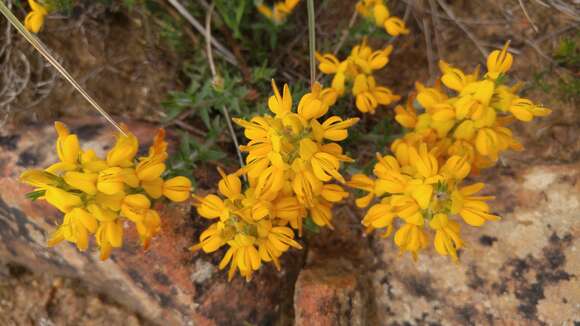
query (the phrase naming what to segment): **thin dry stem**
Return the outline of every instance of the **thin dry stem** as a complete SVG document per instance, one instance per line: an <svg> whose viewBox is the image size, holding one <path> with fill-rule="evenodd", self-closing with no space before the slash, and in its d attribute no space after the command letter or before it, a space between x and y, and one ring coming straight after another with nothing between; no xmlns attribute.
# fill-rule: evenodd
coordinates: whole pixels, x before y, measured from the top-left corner
<svg viewBox="0 0 580 326"><path fill-rule="evenodd" d="M426 48L426 52L428 63L428 67L431 81L432 80L434 80L435 72L434 60L433 53L431 34L429 25L428 20L426 16L425 15L422 19L423 30L425 38Z"/></svg>
<svg viewBox="0 0 580 326"><path fill-rule="evenodd" d="M481 53L483 55L484 59L488 56L489 52L481 45L481 43L477 37L460 21L457 18L450 7L446 4L444 0L437 0L437 1L441 7L450 18L457 24L471 40L475 44L477 48Z"/></svg>
<svg viewBox="0 0 580 326"><path fill-rule="evenodd" d="M444 58L443 57L443 49L441 37L439 32L440 30L439 14L438 13L437 7L434 0L428 0L429 2L430 9L433 13L432 17L433 27L433 31L435 38L435 42L437 51L437 55L438 59Z"/></svg>
<svg viewBox="0 0 580 326"><path fill-rule="evenodd" d="M539 30L532 20L523 2L523 0L518 0L519 2L519 4L526 18L536 33L540 31Z"/></svg>
<svg viewBox="0 0 580 326"><path fill-rule="evenodd" d="M212 13L213 15L214 4L212 3L209 8L206 17L205 34L207 55L214 82L219 78L215 65L213 58L212 48L211 23ZM232 120L226 107L222 105L222 111L224 115L230 134L235 146L240 165L242 168L245 166L242 154L241 153L239 143L236 136L235 131L232 124ZM244 180L246 180L245 174L243 176Z"/></svg>
<svg viewBox="0 0 580 326"><path fill-rule="evenodd" d="M349 21L347 28L346 28L342 31L340 40L339 41L335 47L332 54L336 55L338 54L345 42L348 37L350 31L356 22L358 15L358 14L355 9Z"/></svg>
<svg viewBox="0 0 580 326"><path fill-rule="evenodd" d="M198 22L179 1L175 0L167 0L178 12L181 15L201 34L203 35L205 34L205 30L201 23ZM215 48L220 55L228 62L238 67L238 63L233 53L224 46L217 40L212 38L211 43Z"/></svg>

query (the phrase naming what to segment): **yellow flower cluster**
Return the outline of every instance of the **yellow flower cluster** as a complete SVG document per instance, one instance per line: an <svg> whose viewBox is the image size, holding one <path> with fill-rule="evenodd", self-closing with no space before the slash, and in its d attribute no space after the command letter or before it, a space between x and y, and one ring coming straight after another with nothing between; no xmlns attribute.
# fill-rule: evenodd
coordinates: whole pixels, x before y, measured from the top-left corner
<svg viewBox="0 0 580 326"><path fill-rule="evenodd" d="M283 0L275 3L272 8L262 3L257 6L258 11L263 15L269 19L276 24L281 24L285 22L287 18L292 12L297 5L299 4L300 0Z"/></svg>
<svg viewBox="0 0 580 326"><path fill-rule="evenodd" d="M28 0L31 10L25 18L25 26L27 30L33 33L38 33L41 29L44 23L45 18L48 13L47 7L40 4L34 0Z"/></svg>
<svg viewBox="0 0 580 326"><path fill-rule="evenodd" d="M412 100L408 102L405 108L398 106L395 110L396 114L395 118L403 127L411 129L403 138L393 143L391 148L396 155L405 155L409 146L415 146L421 142L427 143L430 148L436 148L445 157L459 155L466 158L476 172L481 169L493 166L498 159L500 153L508 149L522 150L522 145L513 138L511 130L506 127L515 119L527 122L538 116L545 116L552 112L548 109L537 105L528 99L516 95L521 86L518 82L512 86L506 85L506 73L512 65L513 57L507 50L508 44L501 50L495 50L487 58L487 73L483 77L479 77L479 68L470 74L466 74L459 69L441 61L440 68L443 74L439 83L434 87L430 88L417 83L416 100L424 111L419 114L413 106ZM441 83L457 95L451 96L442 88Z"/></svg>
<svg viewBox="0 0 580 326"><path fill-rule="evenodd" d="M100 257L103 261L108 258L112 249L121 247L123 242L123 221L128 220L134 223L144 248L147 248L150 240L160 229L160 216L152 207L152 200L165 197L174 202L184 201L190 197L191 182L188 178L180 176L165 180L161 177L166 168L165 164L167 144L164 140L164 129L159 130L147 156L140 157L135 160L139 145L137 138L129 132L125 135L119 133L115 146L107 153L106 158L99 157L92 149L82 150L77 136L70 133L64 124L56 121L55 125L58 136L56 143L57 154L60 161L43 170L27 170L21 176L21 181L36 188L31 194L34 198L43 199L65 214L63 222L48 240L48 245L53 246L65 240L76 244L79 250L84 251L88 248L90 235L94 234L100 250Z"/></svg>
<svg viewBox="0 0 580 326"><path fill-rule="evenodd" d="M272 262L279 268L278 257L290 247L301 248L294 239L296 230L301 236L303 222L306 216L310 216L315 225L332 227L332 206L349 195L341 186L330 182L335 180L341 183L346 182L339 171L342 162L353 161L343 153L341 146L336 143L347 138L348 128L358 122L357 118L344 120L337 116L331 116L322 123L318 121L336 101L337 95L333 88L324 89L316 83L310 93L305 94L298 104L297 111L293 112L292 96L287 84L281 93L273 81L274 94L268 101L269 110L274 114L254 117L250 121L234 119L236 123L245 129L245 135L250 141L241 150L248 153L246 160L247 165L234 174L226 175L221 171L222 179L218 185L219 191L226 199L213 195L196 198L197 213L204 218L219 220L202 233L199 244L191 249L211 253L227 243L229 248L220 265L221 269L230 263L230 280L237 270L247 279L261 266L261 262ZM243 191L239 175L247 175L248 187Z"/></svg>
<svg viewBox="0 0 580 326"><path fill-rule="evenodd" d="M379 105L388 105L395 101L399 100L400 96L396 95L387 87L378 86L376 81L373 76L373 72L381 69L387 65L389 61L389 56L394 48L390 45L383 49L374 51L367 43L365 38L361 44L354 47L349 55L345 60L341 61L334 55L330 53L322 54L316 52L316 57L319 62L319 69L323 74L334 74L331 86L337 93L340 96L344 95L347 83L352 85L351 91L356 100L356 106L360 112L373 114Z"/></svg>
<svg viewBox="0 0 580 326"><path fill-rule="evenodd" d="M384 237L391 235L395 218L399 218L403 224L395 233L395 243L403 251L411 252L415 258L418 251L428 246L428 236L424 229L427 224L435 233L434 246L440 255L450 255L455 261L457 257L456 250L463 246L459 234L459 223L449 219L450 215L460 215L467 224L474 226L481 226L488 220L495 220L499 218L489 213L489 207L485 201L494 198L487 196L472 196L484 187L482 182L461 188L460 183L470 174L470 165L464 157L452 156L441 165L438 161L435 151L428 151L426 143L418 147L410 147L407 156L378 156L378 162L374 168L375 181L364 174L354 175L348 184L352 187L368 192L366 196L357 199L356 204L360 207L367 207L375 196L382 197L380 202L370 207L362 221L368 232L377 229L387 228Z"/></svg>
<svg viewBox="0 0 580 326"><path fill-rule="evenodd" d="M374 21L376 26L384 28L387 33L392 36L397 36L401 34L408 34L409 32L403 20L395 16L391 16L388 8L384 2L384 0L360 0L356 5L356 10L359 14L368 19Z"/></svg>
<svg viewBox="0 0 580 326"><path fill-rule="evenodd" d="M493 51L487 58L488 72L481 79L477 70L471 74L466 74L444 62L439 63L443 73L441 83L458 94L450 97L439 85L430 89L418 83L416 100L425 112L418 114L413 105L415 97L410 98L405 108L401 106L396 107L396 120L405 127L411 129L404 137L395 141L390 148L395 155L379 156L374 169L375 180L363 174L355 175L348 184L352 187L369 193L365 196L357 199L356 204L360 207L367 207L375 197L381 197L380 202L370 207L362 221L368 232L377 229L386 229L385 238L392 232L396 217L403 222L394 235L395 244L403 251L411 252L415 258L419 251L428 247L429 239L426 230L426 224L435 234L433 241L436 251L443 256L448 255L457 261L457 250L464 245L459 234L460 226L452 217L460 216L467 225L480 226L490 220L498 220L497 216L491 214L487 201L494 197L476 195L484 186L483 182L465 186L461 183L471 173L494 164L501 152L509 148L520 149L521 145L513 139L511 131L505 127L513 118L523 121L530 121L535 117L549 114L550 110L533 104L530 100L517 96L518 85L512 87L505 85L505 73L511 68L513 58L507 51L507 45L501 50Z"/></svg>

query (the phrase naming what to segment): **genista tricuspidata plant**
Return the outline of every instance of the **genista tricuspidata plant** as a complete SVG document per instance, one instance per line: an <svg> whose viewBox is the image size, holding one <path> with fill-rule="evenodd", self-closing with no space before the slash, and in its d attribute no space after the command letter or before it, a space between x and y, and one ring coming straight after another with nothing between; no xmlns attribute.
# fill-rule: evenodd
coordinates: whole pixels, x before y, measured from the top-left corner
<svg viewBox="0 0 580 326"><path fill-rule="evenodd" d="M272 115L257 116L249 120L234 119L235 123L244 128L248 143L239 148L247 153L246 166L234 174L226 175L220 171L222 179L217 186L222 197L213 194L202 197L194 196L198 214L207 219L220 219L201 234L199 244L191 248L194 252L199 249L209 253L227 245L228 249L219 267L224 268L230 263L229 276L230 280L237 270L247 279L251 278L252 273L260 268L262 262L273 262L279 270L279 257L291 247L301 249L300 245L294 240L296 233L301 236L305 217L310 217L315 225L332 228L332 208L335 203L340 202L349 194L333 180L343 184L345 180L339 171L342 162L353 162L344 154L338 142L348 138L348 128L357 122L358 118L345 119L335 116L319 121L336 101L337 95L333 88L324 89L316 82L310 93L304 95L294 110L290 88L285 84L282 93L272 81L274 94L267 103ZM239 177L247 174L248 186L244 188Z"/></svg>
<svg viewBox="0 0 580 326"><path fill-rule="evenodd" d="M319 68L322 73L334 75L332 81L331 86L339 96L343 96L347 90L347 85L352 85L348 90L355 98L356 106L360 112L374 114L379 105L386 106L400 99L400 96L394 94L389 88L378 85L373 75L374 72L383 69L389 62L389 56L393 50L393 46L389 45L382 49L374 51L367 43L366 39L363 39L362 43L354 47L349 55L346 59L341 61L337 57L330 53L322 54L317 53L316 57L319 62Z"/></svg>
<svg viewBox="0 0 580 326"><path fill-rule="evenodd" d="M185 201L190 197L191 182L188 178L179 176L166 180L161 177L166 168L167 144L164 140L164 129L159 129L147 156L136 157L139 145L137 138L126 129L126 135L119 133L115 144L105 156L99 157L93 149L82 149L77 136L71 133L64 124L56 121L55 126L57 132L56 149L59 161L43 170L38 169L28 170L21 174L20 180L36 188L28 195L32 199L45 200L64 214L63 220L47 242L50 247L64 241L74 243L80 251L84 251L89 247L89 237L93 234L100 249L100 257L103 261L108 258L112 249L121 247L123 242L124 221L130 221L136 228L144 248L148 247L152 237L160 231L161 219L153 203L163 197L175 202Z"/></svg>
<svg viewBox="0 0 580 326"><path fill-rule="evenodd" d="M433 88L417 83L417 93L412 95L405 106L397 106L395 119L406 129L405 135L391 144L392 155L377 154L378 163L374 167L374 179L362 174L354 175L348 185L369 193L365 196L356 200L358 207L367 207L376 196L380 201L369 208L362 222L369 232L376 229L384 229L383 236L388 237L400 220L400 226L394 236L395 244L404 252L410 252L416 258L419 251L428 247L430 242L427 230L434 233L433 243L437 252L457 260L457 249L464 247L460 235L460 221L475 227L482 226L485 222L499 220L486 202L494 197L477 194L485 187L483 183L464 184L464 179L470 174L475 175L480 169L493 167L498 160L500 153L508 149L523 150L522 145L513 138L511 130L507 126L514 120L529 122L534 118L548 115L552 111L517 95L521 83L509 85L507 73L514 61L506 43L503 49L493 51L487 58L487 73L481 76L478 67L472 74L467 74L443 61L439 63L443 75ZM420 107L418 111L414 106L415 98ZM443 90L444 85L449 91Z"/></svg>
<svg viewBox="0 0 580 326"><path fill-rule="evenodd" d="M457 262L459 249L465 246L460 234L461 224L478 227L500 219L487 203L495 197L482 194L485 184L470 180L483 169L494 167L505 150L523 150L508 126L516 120L527 122L549 115L551 111L519 95L521 82L511 83L507 74L514 61L507 44L487 55L486 72L481 74L479 67L469 74L441 60L439 64L442 75L431 87L417 82L405 104L396 106L394 118L404 129L404 134L390 145L390 154L377 154L372 177L361 173L345 178L342 166L355 160L346 155L340 143L348 139L350 129L360 119L334 114L331 109L350 92L359 112L374 114L379 108L399 101L402 97L376 81L376 74L389 64L393 45L372 49L365 34L341 61L336 55L343 42L331 53L315 53L314 1L308 0L310 67L310 90L294 104L288 83L281 88L272 80L272 94L266 102L269 112L255 112L248 103L241 111L238 101L225 101L247 93L232 83L233 78L221 78L212 57L211 19L214 5L209 6L205 29L198 23L193 25L204 33L212 79L204 82L201 92L195 87L183 96L175 96L176 114L184 98L197 104L203 125L217 130L214 136L206 135L206 140L217 142L223 126L209 111L223 113L240 159L240 168L228 174L220 167L216 193L192 196L198 217L213 221L190 250L214 253L224 249L219 269L229 268L228 277L230 281L237 272L248 281L264 264L271 263L280 270L282 254L292 249L300 249L304 228L332 228L337 222L332 208L349 196L343 185L366 192L354 202L360 208L369 207L361 219L366 232L381 230L384 237L391 235L402 253L409 252L415 258L432 243L438 253ZM60 122L56 122L58 162L46 168L25 171L20 179L35 188L28 197L47 201L65 215L48 242L50 247L67 240L82 250L88 249L91 236L95 238L103 260L110 256L111 250L122 246L125 221L135 226L145 248L160 230L161 218L154 203L165 198L174 202L190 200L191 180L182 176L166 177L167 146L163 128L159 130L147 155L136 158L139 144L135 136L114 122L50 54L34 33L41 31L47 15L58 10L55 1L28 0L30 11L22 24L13 22L14 18L0 2L0 8L18 30L118 131L116 145L102 157L91 149L82 149L77 138ZM383 0L361 0L355 6L354 22L358 15L371 22L393 38L410 32L402 19L392 15ZM274 31L288 20L300 0L283 0L269 6L260 1L255 2L258 12L272 21L266 25ZM235 30L234 38L241 39L241 18L246 7L254 14L259 15L244 2L224 21ZM329 88L316 82L316 59L320 72L333 77ZM188 144L182 144L182 153L191 164L202 150L193 151ZM239 147L233 124L242 128L247 141ZM236 103L236 118L230 119L228 107Z"/></svg>

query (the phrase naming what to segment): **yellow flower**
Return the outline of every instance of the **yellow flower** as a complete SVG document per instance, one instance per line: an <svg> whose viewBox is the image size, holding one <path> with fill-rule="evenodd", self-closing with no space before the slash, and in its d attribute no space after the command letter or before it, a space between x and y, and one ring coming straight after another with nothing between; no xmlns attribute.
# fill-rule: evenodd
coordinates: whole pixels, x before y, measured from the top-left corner
<svg viewBox="0 0 580 326"><path fill-rule="evenodd" d="M60 122L55 122L55 128L57 131L58 137L56 145L57 153L59 158L61 162L66 163L72 165L77 165L80 153L80 147L78 139L76 135L70 133L64 124Z"/></svg>
<svg viewBox="0 0 580 326"><path fill-rule="evenodd" d="M48 15L48 11L45 7L34 0L29 0L29 5L31 9L31 13L30 11L25 18L25 26L27 30L33 33L38 33L41 29L44 23L45 16Z"/></svg>
<svg viewBox="0 0 580 326"><path fill-rule="evenodd" d="M230 210L226 206L224 202L216 195L211 194L204 197L200 197L194 196L194 204L197 208L198 214L203 217L209 219L219 218L223 221L227 220L230 215Z"/></svg>
<svg viewBox="0 0 580 326"><path fill-rule="evenodd" d="M70 212L73 208L78 207L82 205L82 201L78 194L69 192L53 186L47 186L43 189L47 190L45 192L44 199L50 204L58 209L64 213Z"/></svg>
<svg viewBox="0 0 580 326"><path fill-rule="evenodd" d="M131 195L127 195L123 200L121 207L121 213L130 220L135 223L139 223L143 221L149 210L151 203L149 199L145 195L141 194L133 194Z"/></svg>
<svg viewBox="0 0 580 326"><path fill-rule="evenodd" d="M505 44L501 51L497 50L492 51L488 56L487 61L487 69L488 71L487 75L490 79L494 80L498 78L502 74L506 73L510 69L513 62L513 56L507 51L509 46L509 41L505 43Z"/></svg>
<svg viewBox="0 0 580 326"><path fill-rule="evenodd" d="M356 105L359 110L364 113L369 112L373 115L378 105L388 105L393 102L399 100L400 96L393 94L391 90L385 87L376 86L376 80L371 76L367 76L363 74L359 74L355 79L353 89L353 94L356 98Z"/></svg>
<svg viewBox="0 0 580 326"><path fill-rule="evenodd" d="M107 168L108 167L106 161L99 158L96 154L94 150L90 149L81 153L80 162L82 168L85 172L89 172L96 173Z"/></svg>
<svg viewBox="0 0 580 326"><path fill-rule="evenodd" d="M87 173L72 171L68 171L70 172L66 172L63 178L65 182L73 188L80 190L90 195L95 195L97 192L96 182L98 177L97 173Z"/></svg>
<svg viewBox="0 0 580 326"><path fill-rule="evenodd" d="M471 74L466 75L461 70L454 67L450 65L446 62L440 59L439 63L439 67L443 74L441 78L441 82L447 87L458 92L460 92L468 85L473 82L477 81L479 74L479 67Z"/></svg>
<svg viewBox="0 0 580 326"><path fill-rule="evenodd" d="M388 202L388 200L384 200L381 203L371 206L363 218L362 223L366 228L367 226L367 231L370 231L374 229L387 228L383 236L384 238L390 235L393 229L393 225L392 224L396 215L391 206Z"/></svg>
<svg viewBox="0 0 580 326"><path fill-rule="evenodd" d="M161 220L159 215L157 211L153 210L148 210L144 217L140 222L136 223L136 227L143 247L146 251L150 244L150 239L160 231L161 227Z"/></svg>
<svg viewBox="0 0 580 326"><path fill-rule="evenodd" d="M133 165L132 161L138 150L138 141L136 137L131 133L126 131L127 135L124 135L120 133L117 136L117 140L115 145L107 154L107 164L111 167L129 167Z"/></svg>
<svg viewBox="0 0 580 326"><path fill-rule="evenodd" d="M323 139L327 139L333 141L340 141L344 140L348 137L348 133L347 129L357 123L360 120L357 118L352 118L344 120L337 116L332 116L326 120L321 124L315 120L311 121L311 125L314 137L320 143Z"/></svg>
<svg viewBox="0 0 580 326"><path fill-rule="evenodd" d="M108 195L113 195L120 192L123 192L124 188L124 177L123 170L119 167L112 167L101 171L98 175L97 182L97 187L98 191Z"/></svg>
<svg viewBox="0 0 580 326"><path fill-rule="evenodd" d="M318 53L320 52L316 52L315 56L316 58L319 62L319 69L322 73L327 74L334 74L338 72L341 63L335 55L329 53L323 54Z"/></svg>
<svg viewBox="0 0 580 326"><path fill-rule="evenodd" d="M200 242L189 249L194 252L200 249L207 253L213 252L217 250L224 245L230 240L230 237L233 237L233 232L232 228L226 228L224 222L218 222L211 225L208 229L204 230L200 236Z"/></svg>
<svg viewBox="0 0 580 326"><path fill-rule="evenodd" d="M160 177L149 181L141 181L141 187L146 191L147 195L154 199L156 199L160 198L163 194L163 188L164 180Z"/></svg>
<svg viewBox="0 0 580 326"><path fill-rule="evenodd" d="M231 280L238 269L240 274L248 280L250 280L253 272L257 270L261 267L261 259L258 251L255 246L255 237L241 234L237 234L234 239L227 242L230 246L219 265L220 269L222 269L230 263L230 268L228 274L228 279Z"/></svg>
<svg viewBox="0 0 580 326"><path fill-rule="evenodd" d="M398 105L395 109L395 120L401 125L406 128L410 128L410 129L414 128L417 124L417 114L415 109L413 105L414 96L410 96L405 107Z"/></svg>
<svg viewBox="0 0 580 326"><path fill-rule="evenodd" d="M451 210L452 212L460 215L467 224L474 226L482 226L486 221L490 220L494 221L499 219L499 217L489 213L489 206L484 202L495 198L492 196L471 196L484 188L484 183L477 183L459 189L453 192L452 197L452 206Z"/></svg>
<svg viewBox="0 0 580 326"><path fill-rule="evenodd" d="M287 16L291 14L294 9L298 4L301 0L285 0L274 3L273 9L263 4L257 5L257 10L263 15L269 19L276 24L282 24L287 18Z"/></svg>
<svg viewBox="0 0 580 326"><path fill-rule="evenodd" d="M268 106L271 112L273 112L277 116L284 117L286 114L291 112L292 106L292 97L289 88L287 84L284 85L283 90L283 94L280 94L279 90L274 80L272 80L272 88L275 94L269 98L268 102Z"/></svg>
<svg viewBox="0 0 580 326"><path fill-rule="evenodd" d="M513 114L513 116L519 120L527 122L531 121L535 116L543 117L549 115L551 112L551 110L546 108L534 105L529 99L521 98L515 98L511 103L509 107L509 111Z"/></svg>
<svg viewBox="0 0 580 326"><path fill-rule="evenodd" d="M169 199L174 202L181 202L186 200L190 197L190 193L192 185L190 179L186 177L181 176L177 176L168 180L163 183L163 195Z"/></svg>
<svg viewBox="0 0 580 326"><path fill-rule="evenodd" d="M100 260L106 260L110 255L112 248L121 248L123 241L123 228L120 220L115 221L109 221L100 223L95 236L97 244L100 248Z"/></svg>
<svg viewBox="0 0 580 326"><path fill-rule="evenodd" d="M460 227L458 223L454 221L449 221L447 215L443 214L436 214L429 224L432 229L436 230L434 241L434 247L439 254L445 256L450 255L454 261L458 260L457 254L456 250L463 246L463 242L459 235L459 231Z"/></svg>
<svg viewBox="0 0 580 326"><path fill-rule="evenodd" d="M387 19L386 19L384 23L384 27L388 34L392 36L397 36L403 34L409 34L410 30L406 27L405 22L401 19L397 17L391 17Z"/></svg>
<svg viewBox="0 0 580 326"><path fill-rule="evenodd" d="M107 207L104 207L99 205L95 203L92 203L86 206L86 207L89 212L100 222L110 222L114 221L118 219L118 215L117 212Z"/></svg>
<svg viewBox="0 0 580 326"><path fill-rule="evenodd" d="M101 192L98 192L94 198L94 202L99 206L116 212L120 211L122 203L126 195L124 192L120 192L113 195L108 195Z"/></svg>
<svg viewBox="0 0 580 326"><path fill-rule="evenodd" d="M20 181L28 184L38 189L44 189L50 186L57 186L59 181L58 177L48 172L41 170L31 169L33 170L27 170L23 172L20 176Z"/></svg>
<svg viewBox="0 0 580 326"><path fill-rule="evenodd" d="M135 169L136 175L139 180L150 182L159 178L164 171L166 167L164 163L167 157L167 151L166 153L167 144L164 140L165 133L164 129L159 129L154 139L154 143L149 150L149 155L146 157L141 157Z"/></svg>
<svg viewBox="0 0 580 326"><path fill-rule="evenodd" d="M317 119L327 113L330 106L334 105L338 96L337 91L332 88L322 89L321 85L316 82L312 87L311 92L304 95L300 101L297 110L298 114L306 120Z"/></svg>
<svg viewBox="0 0 580 326"><path fill-rule="evenodd" d="M88 212L81 208L75 208L65 214L63 223L51 236L48 242L48 246L51 247L56 245L62 241L65 240L76 244L79 250L84 251L88 248L89 238L89 234L94 233L97 229L97 220Z"/></svg>
<svg viewBox="0 0 580 326"><path fill-rule="evenodd" d="M333 230L332 221L332 208L330 203L325 201L319 201L311 207L310 212L313 222L317 225L322 227L327 226Z"/></svg>
<svg viewBox="0 0 580 326"><path fill-rule="evenodd" d="M278 258L291 247L298 249L302 249L302 246L294 240L294 232L290 228L281 226L273 227L270 222L264 222L259 225L258 229L258 233L260 236L257 240L256 244L258 245L258 252L262 261L268 262L272 261L279 271L281 268Z"/></svg>
<svg viewBox="0 0 580 326"><path fill-rule="evenodd" d="M341 201L349 196L348 192L344 191L344 190L340 185L332 184L325 184L322 188L321 195L326 201L331 202L341 202Z"/></svg>
<svg viewBox="0 0 580 326"><path fill-rule="evenodd" d="M392 44L381 50L375 51L370 47L366 44L366 39L359 45L355 46L352 50L348 60L354 63L359 71L367 75L371 74L374 70L378 70L383 68L389 61L389 56L393 50Z"/></svg>
<svg viewBox="0 0 580 326"><path fill-rule="evenodd" d="M409 30L405 26L404 21L397 17L391 16L388 7L385 5L383 0L360 0L356 5L356 9L359 14L374 21L377 26L384 27L388 34L392 36L397 36L401 34L408 34Z"/></svg>
<svg viewBox="0 0 580 326"><path fill-rule="evenodd" d="M417 253L428 246L428 238L426 233L419 226L409 223L405 223L396 233L394 239L396 244L402 251L406 251L410 252L415 260L417 259Z"/></svg>

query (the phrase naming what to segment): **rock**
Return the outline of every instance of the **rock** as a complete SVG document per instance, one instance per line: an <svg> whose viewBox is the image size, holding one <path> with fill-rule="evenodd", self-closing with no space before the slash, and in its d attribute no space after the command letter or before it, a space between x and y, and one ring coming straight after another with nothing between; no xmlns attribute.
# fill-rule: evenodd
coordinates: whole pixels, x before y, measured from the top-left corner
<svg viewBox="0 0 580 326"><path fill-rule="evenodd" d="M2 265L9 270L9 274L4 277L0 278L0 325L27 325L34 324L48 326L53 325L121 325L134 326L148 324L139 319L134 313L127 312L121 307L111 302L103 301L98 295L92 294L81 284L77 281L66 279L45 274L35 274L21 267Z"/></svg>
<svg viewBox="0 0 580 326"><path fill-rule="evenodd" d="M335 232L325 231L309 240L307 263L300 273L295 288L295 307L296 325L337 325L422 325L426 324L445 325L546 324L563 325L580 321L580 218L580 163L568 164L535 164L530 167L525 159L512 158L508 165L491 170L479 178L487 184L486 193L497 195L492 204L494 212L503 217L501 221L491 222L480 228L462 226L462 235L467 245L460 252L460 263L454 264L447 258L439 256L433 248L421 254L415 263L409 255L401 256L391 237L386 240L375 234L364 238L358 220L361 213L344 206L335 211Z"/></svg>
<svg viewBox="0 0 580 326"><path fill-rule="evenodd" d="M145 320L170 325L216 325L249 323L256 324L270 324L280 319L292 320L286 317L291 311L292 289L302 255L296 251L284 258L283 265L288 267L280 273L276 272L273 266L264 267L249 284L238 278L229 283L224 272L218 272L216 268L223 252L212 255L201 253L192 254L188 248L196 242L201 232L208 224L206 220L192 217L191 203L166 205L162 212L162 232L153 241L148 251L142 251L135 229L127 227L123 249L114 251L111 259L104 262L99 261L96 248L85 253L78 252L71 244L63 243L53 248L46 248L46 239L62 215L44 202L30 202L24 196L31 188L18 182L18 176L24 169L45 167L56 160L54 149L55 133L51 123L18 128L12 125L2 130L2 139L8 139L7 146L0 142L0 188L10 190L0 192L0 262L22 265L33 271L77 279L90 288L135 312ZM77 119L66 123L77 133L84 147L91 147L103 152L113 144L113 129L94 119ZM140 123L130 123L130 129L142 142L142 150L147 148L155 131L154 125Z"/></svg>
<svg viewBox="0 0 580 326"><path fill-rule="evenodd" d="M366 303L370 299L364 285L358 281L352 265L346 260L327 260L322 264L308 267L301 271L296 286L296 292L294 298L296 308L295 325L365 325L368 313Z"/></svg>
<svg viewBox="0 0 580 326"><path fill-rule="evenodd" d="M376 325L376 311L374 303L374 294L369 272L374 259L370 250L367 239L362 235L362 229L357 217L349 206L340 206L335 211L335 217L333 218L334 230L325 229L319 234L309 236L307 261L305 267L301 270L295 286L294 302L295 318L295 325Z"/></svg>
<svg viewBox="0 0 580 326"><path fill-rule="evenodd" d="M421 255L415 264L409 257L399 257L392 240L372 239L372 249L381 262L372 275L376 299L378 318L386 324L474 324L479 325L512 324L524 325L535 324L571 324L580 320L580 287L579 272L580 220L577 215L580 208L580 164L565 164L522 167L499 168L484 177L489 186L488 193L495 194L497 198L492 204L495 212L502 217L501 221L491 222L480 228L462 226L462 235L467 245L461 252L459 264L453 264L446 258L438 255L433 251Z"/></svg>

